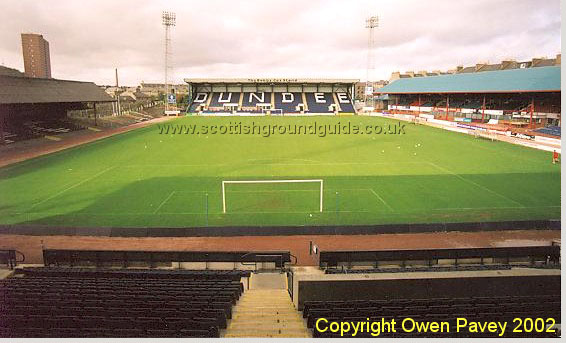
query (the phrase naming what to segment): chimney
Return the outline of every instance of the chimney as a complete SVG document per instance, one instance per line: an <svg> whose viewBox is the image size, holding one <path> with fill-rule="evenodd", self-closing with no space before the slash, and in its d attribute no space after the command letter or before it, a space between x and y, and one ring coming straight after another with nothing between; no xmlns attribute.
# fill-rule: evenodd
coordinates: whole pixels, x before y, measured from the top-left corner
<svg viewBox="0 0 566 343"><path fill-rule="evenodd" d="M510 69L514 69L518 68L518 63L514 60L511 59L507 60L503 60L501 63L501 69L504 70Z"/></svg>
<svg viewBox="0 0 566 343"><path fill-rule="evenodd" d="M531 67L537 67L540 63L542 61L546 59L547 58L543 57L541 58L533 58L532 61Z"/></svg>
<svg viewBox="0 0 566 343"><path fill-rule="evenodd" d="M393 71L389 80L391 82L392 82L396 80L400 79L400 72L398 71L394 72Z"/></svg>

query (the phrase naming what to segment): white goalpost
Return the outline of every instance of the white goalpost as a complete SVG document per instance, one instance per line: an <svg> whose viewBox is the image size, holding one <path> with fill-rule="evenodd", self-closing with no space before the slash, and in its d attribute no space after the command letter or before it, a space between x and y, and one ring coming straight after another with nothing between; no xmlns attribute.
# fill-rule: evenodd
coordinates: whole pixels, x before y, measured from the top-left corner
<svg viewBox="0 0 566 343"><path fill-rule="evenodd" d="M320 198L319 211L323 212L323 179L307 179L305 180L222 180L222 195L223 213L226 213L227 209L226 204L226 184L255 184L278 183L320 183Z"/></svg>
<svg viewBox="0 0 566 343"><path fill-rule="evenodd" d="M283 116L283 112L282 109L263 108L262 108L262 114L265 115L282 116Z"/></svg>

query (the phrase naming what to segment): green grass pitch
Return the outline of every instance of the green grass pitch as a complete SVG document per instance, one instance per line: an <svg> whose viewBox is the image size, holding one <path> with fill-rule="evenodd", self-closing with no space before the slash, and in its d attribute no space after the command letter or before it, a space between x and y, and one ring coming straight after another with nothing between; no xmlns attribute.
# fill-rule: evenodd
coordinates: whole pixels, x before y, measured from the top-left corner
<svg viewBox="0 0 566 343"><path fill-rule="evenodd" d="M494 142L440 129L406 123L405 134L399 135L329 135L323 138L315 135L274 135L268 138L257 135L203 135L160 134L157 125L133 131L0 169L0 224L137 227L185 227L251 225L347 225L553 219L560 219L560 166L551 164L551 153L500 142ZM381 125L399 123L392 119L350 116L346 117L304 117L226 118L186 117L167 122L173 124L217 125L230 123L283 124L344 124ZM258 179L324 179L324 210L319 212L320 184L235 184L226 186L227 213L222 212L221 180L253 180Z"/></svg>

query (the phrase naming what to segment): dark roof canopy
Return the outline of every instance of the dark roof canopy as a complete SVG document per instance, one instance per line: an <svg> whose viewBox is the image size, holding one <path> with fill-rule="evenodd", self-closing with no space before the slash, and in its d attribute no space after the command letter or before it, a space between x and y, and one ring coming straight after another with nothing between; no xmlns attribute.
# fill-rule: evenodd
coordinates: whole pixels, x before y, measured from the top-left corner
<svg viewBox="0 0 566 343"><path fill-rule="evenodd" d="M5 76L6 76L25 77L24 73L23 73L16 69L3 66L0 66L0 75Z"/></svg>
<svg viewBox="0 0 566 343"><path fill-rule="evenodd" d="M0 104L20 104L43 103L66 103L89 102L111 102L115 101L99 87L95 84L91 82L86 82L50 79L4 76L0 75Z"/></svg>

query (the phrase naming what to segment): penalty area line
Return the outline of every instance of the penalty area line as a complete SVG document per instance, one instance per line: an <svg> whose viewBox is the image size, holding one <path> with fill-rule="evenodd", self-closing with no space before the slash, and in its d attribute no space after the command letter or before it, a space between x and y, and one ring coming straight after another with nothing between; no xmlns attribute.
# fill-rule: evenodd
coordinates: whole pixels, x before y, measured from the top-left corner
<svg viewBox="0 0 566 343"><path fill-rule="evenodd" d="M465 182L491 193L500 197L516 204L523 208L527 208L522 204L510 198L492 190L473 181L465 178L464 177L449 170L434 163L429 161L428 163L434 167L442 171L450 174L456 177Z"/></svg>
<svg viewBox="0 0 566 343"><path fill-rule="evenodd" d="M173 196L176 191L171 191L171 192L159 205L153 213L154 214L156 214L167 201Z"/></svg>
<svg viewBox="0 0 566 343"><path fill-rule="evenodd" d="M444 211L448 210L461 211L466 210L464 211L475 210L489 210L510 209L518 209L525 210L532 209L553 208L559 208L562 206L537 206L527 207L523 206L519 207L520 206L516 206L514 207L463 207L441 208L434 208L430 210L435 211Z"/></svg>
<svg viewBox="0 0 566 343"><path fill-rule="evenodd" d="M392 212L394 212L394 209L373 189L371 188L367 189L376 196L380 201L381 202Z"/></svg>
<svg viewBox="0 0 566 343"><path fill-rule="evenodd" d="M70 186L64 189L45 199L36 203L29 208L29 210L31 210L37 206L42 204L59 196L64 193L81 185L92 180L109 171L110 170L115 168L115 166L111 166L100 172L90 177Z"/></svg>

